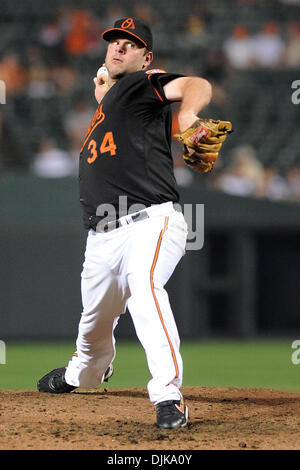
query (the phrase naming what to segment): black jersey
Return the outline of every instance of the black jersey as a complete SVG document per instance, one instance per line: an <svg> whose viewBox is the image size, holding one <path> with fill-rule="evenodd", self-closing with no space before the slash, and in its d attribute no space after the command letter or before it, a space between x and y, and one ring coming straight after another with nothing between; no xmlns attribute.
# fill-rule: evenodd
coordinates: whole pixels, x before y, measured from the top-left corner
<svg viewBox="0 0 300 470"><path fill-rule="evenodd" d="M103 98L96 111L88 130L80 152L79 179L80 199L83 209L84 226L88 228L93 227L98 206L105 204L110 204L115 208L116 218L122 215L119 209L120 197L126 197L127 205L127 210L134 204L139 204L147 207L153 204L158 204L170 201L177 202L179 198L176 181L174 175L171 148L171 134L172 116L170 106L171 102L166 99L163 89L164 85L170 81L181 76L154 70L146 71L140 71L127 75L118 80Z"/></svg>

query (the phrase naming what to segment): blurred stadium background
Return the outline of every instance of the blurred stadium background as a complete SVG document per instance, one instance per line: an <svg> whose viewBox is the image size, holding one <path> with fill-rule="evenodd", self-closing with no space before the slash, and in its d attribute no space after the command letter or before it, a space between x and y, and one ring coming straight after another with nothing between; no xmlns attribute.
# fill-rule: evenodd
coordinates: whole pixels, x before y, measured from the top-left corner
<svg viewBox="0 0 300 470"><path fill-rule="evenodd" d="M296 371L290 360L290 343L300 335L300 105L293 84L300 79L300 0L195 0L150 1L54 0L47 2L36 0L1 0L0 25L0 81L6 87L5 105L2 94L0 101L0 337L9 347L16 341L75 341L81 308L80 277L85 240L77 187L77 163L82 140L95 108L92 80L105 55L105 45L99 34L121 17L136 16L150 23L153 28L155 59L152 67L206 77L213 84L214 98L202 116L231 120L235 131L226 142L218 163L211 175L197 175L183 165L179 145L173 141L174 165L183 203L205 204L205 236L203 249L196 251L188 251L167 287L187 357L187 372L192 377L196 356L205 371L208 358L214 357L215 370L209 369L216 381L205 384L241 385L241 375L245 378L244 385L297 386ZM11 348L11 364L0 368L0 388L21 387L12 380L26 369L26 348ZM36 349L33 343L32 357L41 359L37 371L58 366L53 348ZM129 314L120 320L116 335L118 339L136 341ZM252 342L263 339L274 346L265 352ZM264 382L268 374L275 378L279 370L291 373L289 378L282 372L280 384L276 380ZM252 361L251 384L241 372ZM173 131L177 129L177 107L173 104ZM233 376L226 366L230 360L234 370L234 360L239 360ZM216 340L238 341L216 346ZM228 372L225 383L220 377ZM188 344L197 344L199 349L194 349ZM52 363L45 362L50 353Z"/></svg>

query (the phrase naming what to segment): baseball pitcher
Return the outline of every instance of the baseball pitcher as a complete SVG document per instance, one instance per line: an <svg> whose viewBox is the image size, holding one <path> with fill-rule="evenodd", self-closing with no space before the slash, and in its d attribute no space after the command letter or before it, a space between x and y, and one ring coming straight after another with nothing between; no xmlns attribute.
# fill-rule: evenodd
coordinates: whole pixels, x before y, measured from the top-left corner
<svg viewBox="0 0 300 470"><path fill-rule="evenodd" d="M149 399L156 407L156 426L171 429L183 427L188 421L188 409L181 392L183 365L179 349L180 340L167 293L164 287L184 253L187 235L187 225L181 212L175 210L174 204L180 200L174 176L171 149L171 103L180 101L181 105L178 117L180 132L176 137L183 145L183 157L186 163L197 171L206 172L211 170L231 126L229 122L199 119L198 114L211 101L211 86L205 79L180 75L149 67L153 59L152 34L148 25L136 18L122 18L101 35L108 44L105 63L94 80L97 109L82 144L79 167L79 185L84 225L87 230L87 240L81 287L83 309L79 325L75 352L66 367L60 367L46 374L38 383L38 391L52 393L67 393L79 387L90 388L108 380L112 376L115 353L114 331L120 316L128 308L139 340L144 348L149 369L152 377L148 384Z"/></svg>

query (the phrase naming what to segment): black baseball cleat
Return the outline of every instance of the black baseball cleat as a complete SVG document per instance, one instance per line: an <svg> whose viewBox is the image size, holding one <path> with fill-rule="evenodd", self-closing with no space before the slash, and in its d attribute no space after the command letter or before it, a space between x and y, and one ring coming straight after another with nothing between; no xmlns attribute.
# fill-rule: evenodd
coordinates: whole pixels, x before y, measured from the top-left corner
<svg viewBox="0 0 300 470"><path fill-rule="evenodd" d="M186 425L188 420L188 408L185 404L183 398L180 400L169 400L158 403L156 406L157 419L156 424L159 428L166 429L175 429L180 428Z"/></svg>
<svg viewBox="0 0 300 470"><path fill-rule="evenodd" d="M79 387L70 385L65 381L65 377L66 367L61 367L53 370L41 378L37 383L37 387L40 392L54 393L56 394L69 393ZM106 371L104 375L103 381L107 382L109 378L113 375L113 368L112 363Z"/></svg>
<svg viewBox="0 0 300 470"><path fill-rule="evenodd" d="M53 370L44 376L38 381L37 386L38 390L41 392L54 393L58 394L65 393L69 393L78 387L69 385L65 380L65 375L66 367L61 367Z"/></svg>

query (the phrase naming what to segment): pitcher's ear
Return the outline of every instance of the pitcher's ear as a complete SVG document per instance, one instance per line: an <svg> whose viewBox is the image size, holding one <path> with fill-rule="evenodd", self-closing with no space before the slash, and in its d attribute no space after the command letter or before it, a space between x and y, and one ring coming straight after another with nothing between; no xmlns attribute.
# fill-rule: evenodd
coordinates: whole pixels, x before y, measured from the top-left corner
<svg viewBox="0 0 300 470"><path fill-rule="evenodd" d="M146 49L145 58L145 63L144 61L143 69L147 68L151 63L153 59L153 53L151 51L147 51Z"/></svg>

